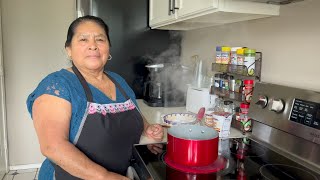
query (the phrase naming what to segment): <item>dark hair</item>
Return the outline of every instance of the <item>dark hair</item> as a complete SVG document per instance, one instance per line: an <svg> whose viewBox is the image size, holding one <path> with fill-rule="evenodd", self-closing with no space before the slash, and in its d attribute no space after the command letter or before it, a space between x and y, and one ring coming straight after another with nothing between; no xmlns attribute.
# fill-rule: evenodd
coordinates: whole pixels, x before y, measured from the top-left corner
<svg viewBox="0 0 320 180"><path fill-rule="evenodd" d="M85 22L89 21L94 22L103 28L105 32L110 46L111 46L111 43L109 37L109 29L106 23L100 18L95 16L87 15L86 16L80 17L74 20L70 25L68 29L67 35L67 39L65 43L65 47L69 47L71 43L73 37L75 33L75 29L83 22Z"/></svg>

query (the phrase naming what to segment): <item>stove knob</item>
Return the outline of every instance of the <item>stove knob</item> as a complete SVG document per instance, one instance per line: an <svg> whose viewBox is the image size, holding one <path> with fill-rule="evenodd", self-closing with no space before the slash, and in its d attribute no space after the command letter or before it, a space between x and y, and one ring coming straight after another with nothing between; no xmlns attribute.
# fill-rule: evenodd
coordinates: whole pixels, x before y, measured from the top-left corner
<svg viewBox="0 0 320 180"><path fill-rule="evenodd" d="M269 110L279 113L283 111L284 109L284 105L285 107L284 101L280 99L271 99L269 103Z"/></svg>
<svg viewBox="0 0 320 180"><path fill-rule="evenodd" d="M255 103L258 105L262 108L265 108L267 106L268 102L268 97L263 95L259 95L259 100Z"/></svg>

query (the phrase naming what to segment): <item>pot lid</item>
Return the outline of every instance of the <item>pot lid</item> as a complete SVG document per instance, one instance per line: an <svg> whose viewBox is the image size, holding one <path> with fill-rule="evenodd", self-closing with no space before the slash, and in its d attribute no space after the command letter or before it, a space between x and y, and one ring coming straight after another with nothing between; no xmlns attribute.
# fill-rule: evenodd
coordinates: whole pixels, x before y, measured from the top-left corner
<svg viewBox="0 0 320 180"><path fill-rule="evenodd" d="M179 124L181 125L172 126L172 127L168 129L168 134L169 134L174 137L182 139L191 140L210 140L216 138L220 137L219 136L218 132L215 130L206 126L194 125L189 125Z"/></svg>

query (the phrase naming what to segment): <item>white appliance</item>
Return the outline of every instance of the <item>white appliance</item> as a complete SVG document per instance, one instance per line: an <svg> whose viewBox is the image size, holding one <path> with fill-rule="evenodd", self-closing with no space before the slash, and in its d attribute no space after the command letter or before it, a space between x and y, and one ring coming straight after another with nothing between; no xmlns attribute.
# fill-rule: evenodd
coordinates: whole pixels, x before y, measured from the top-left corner
<svg viewBox="0 0 320 180"><path fill-rule="evenodd" d="M200 88L189 86L187 92L186 106L186 110L195 113L197 113L201 107L205 107L206 109L207 110L215 105L215 100L217 97L217 95L212 94L208 93L210 92L210 89L208 88Z"/></svg>

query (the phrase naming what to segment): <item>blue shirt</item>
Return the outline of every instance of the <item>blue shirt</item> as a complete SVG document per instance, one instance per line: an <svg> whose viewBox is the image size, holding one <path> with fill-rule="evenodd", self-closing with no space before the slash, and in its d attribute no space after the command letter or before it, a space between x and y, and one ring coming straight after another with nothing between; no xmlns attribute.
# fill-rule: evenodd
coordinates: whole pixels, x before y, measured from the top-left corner
<svg viewBox="0 0 320 180"><path fill-rule="evenodd" d="M28 96L27 103L27 108L32 117L32 107L35 100L40 96L44 94L47 94L62 98L70 102L72 109L72 113L70 122L69 139L72 143L77 133L82 119L86 109L87 101L86 97L85 92L80 82L75 74L65 69L61 69L61 70L50 74L42 80L34 91ZM88 83L95 103L102 104L118 103L125 102L126 98L122 94L118 88L116 88L116 101L112 100L99 90L92 85ZM121 76L115 73L108 71L107 73L116 81L117 81L138 108L135 96L133 91L126 82ZM39 180L46 179L52 179L53 168L50 162L47 159L42 165L39 176Z"/></svg>

